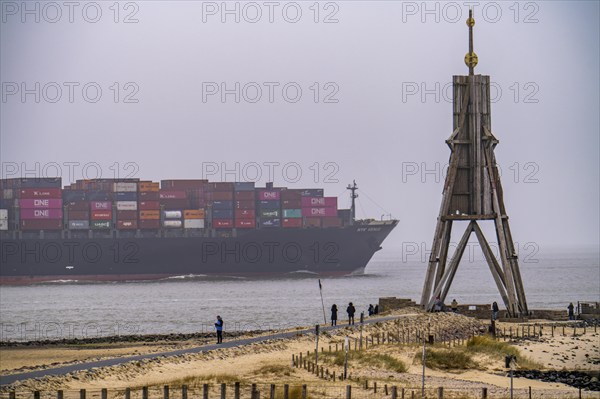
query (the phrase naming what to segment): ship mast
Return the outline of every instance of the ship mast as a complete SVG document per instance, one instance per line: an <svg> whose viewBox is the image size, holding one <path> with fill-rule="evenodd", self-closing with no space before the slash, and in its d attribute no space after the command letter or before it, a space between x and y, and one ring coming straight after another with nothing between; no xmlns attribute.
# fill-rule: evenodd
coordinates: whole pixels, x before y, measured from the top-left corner
<svg viewBox="0 0 600 399"><path fill-rule="evenodd" d="M352 185L348 184L347 189L351 191L351 199L350 220L350 225L353 225L355 220L355 199L358 198L358 194L356 194L356 190L358 190L358 185L357 187L356 183L354 179Z"/></svg>

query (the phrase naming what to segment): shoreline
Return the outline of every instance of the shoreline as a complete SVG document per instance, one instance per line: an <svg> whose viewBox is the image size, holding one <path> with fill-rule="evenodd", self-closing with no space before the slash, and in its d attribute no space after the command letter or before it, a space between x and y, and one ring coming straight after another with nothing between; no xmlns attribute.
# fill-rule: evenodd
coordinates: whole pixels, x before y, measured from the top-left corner
<svg viewBox="0 0 600 399"><path fill-rule="evenodd" d="M148 355L149 358L106 367L88 369L60 376L49 376L32 380L22 380L10 386L3 386L0 392L11 390L99 389L167 385L181 385L181 381L231 382L235 380L262 383L292 383L323 384L323 380L290 366L291 355L315 351L314 335L309 327L300 334L298 328L287 330L288 338L270 339L270 332L239 333L239 339L265 337L259 341L236 346L198 350L199 346L212 343L215 337L208 333L153 335L134 338L139 341L82 343L66 345L57 344L0 347L0 367L2 376L23 372L28 369L42 370L62 365L75 364L97 359L117 359L131 355ZM427 345L431 353L453 351L471 356L475 365L460 370L427 368L427 376L449 390L474 385L487 386L494 390L502 390L506 380L503 359L483 353L470 353L465 345L470 337L484 331L487 327L486 322L451 313L425 314L415 308L390 314L395 319L363 325L362 334L367 348L353 352L351 375L359 381L372 380L383 384L407 387L420 380L421 367L418 354L421 347L415 343L401 344L393 341L402 331L414 334L427 331L451 332L453 340ZM562 369L569 370L596 370L600 362L599 333L589 328L584 334L582 329L576 336L543 334L535 338L520 338L506 344L526 356L542 370ZM341 348L345 335L357 343L361 335L359 324L351 328L341 324L338 330L320 332L320 342L324 364L333 370L339 370L332 353ZM514 378L520 386L531 386L541 390L564 391L566 396L575 389L564 384L524 378ZM388 370L384 363L378 364L381 359L388 359L383 355L389 355L406 365L406 371L399 373ZM167 351L181 351L176 355L164 357L158 354ZM392 342L376 345L380 335L384 341L392 336ZM264 372L265 367L286 371L279 373ZM65 355L56 363L58 352ZM360 363L370 358L373 363Z"/></svg>

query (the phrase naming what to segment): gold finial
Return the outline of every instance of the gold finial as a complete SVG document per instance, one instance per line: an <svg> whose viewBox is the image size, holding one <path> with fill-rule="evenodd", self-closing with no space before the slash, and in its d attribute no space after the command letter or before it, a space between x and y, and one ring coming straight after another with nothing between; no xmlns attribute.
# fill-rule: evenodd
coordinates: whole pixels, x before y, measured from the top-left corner
<svg viewBox="0 0 600 399"><path fill-rule="evenodd" d="M469 52L466 54L464 59L465 63L469 68L469 75L473 75L474 71L474 67L478 64L478 58L476 54L473 50L473 26L475 25L475 21L472 15L472 8L469 11L469 16L466 23L469 28Z"/></svg>

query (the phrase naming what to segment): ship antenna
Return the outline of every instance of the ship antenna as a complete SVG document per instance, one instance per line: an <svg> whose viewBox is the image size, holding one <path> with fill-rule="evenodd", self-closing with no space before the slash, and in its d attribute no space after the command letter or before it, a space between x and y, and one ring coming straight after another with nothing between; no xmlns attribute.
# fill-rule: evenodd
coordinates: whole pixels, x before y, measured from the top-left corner
<svg viewBox="0 0 600 399"><path fill-rule="evenodd" d="M350 225L353 225L355 220L355 199L358 198L358 194L356 194L356 190L358 190L358 187L355 181L354 179L352 185L348 184L347 189L351 191L351 200L350 221Z"/></svg>

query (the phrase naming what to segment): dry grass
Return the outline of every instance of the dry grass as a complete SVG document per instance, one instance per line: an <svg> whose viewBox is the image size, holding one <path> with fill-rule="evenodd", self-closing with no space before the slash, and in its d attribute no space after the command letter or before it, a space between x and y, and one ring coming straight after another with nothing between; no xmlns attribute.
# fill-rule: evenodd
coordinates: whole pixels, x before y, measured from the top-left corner
<svg viewBox="0 0 600 399"><path fill-rule="evenodd" d="M494 358L502 360L506 356L512 355L516 357L519 368L524 369L541 369L543 366L524 355L516 348L504 342L497 341L490 336L485 336L477 336L468 340L466 349L468 352L486 354Z"/></svg>

